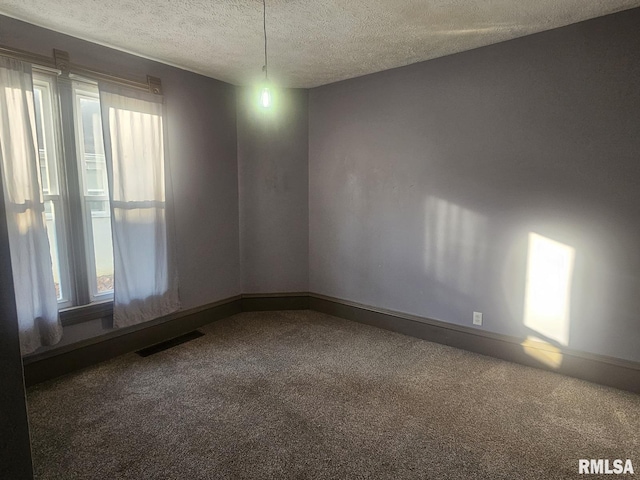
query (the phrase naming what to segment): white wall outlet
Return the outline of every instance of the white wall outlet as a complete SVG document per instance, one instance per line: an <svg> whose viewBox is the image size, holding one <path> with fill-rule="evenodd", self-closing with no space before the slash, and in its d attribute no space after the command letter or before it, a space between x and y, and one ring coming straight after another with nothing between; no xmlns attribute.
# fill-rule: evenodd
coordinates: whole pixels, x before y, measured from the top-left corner
<svg viewBox="0 0 640 480"><path fill-rule="evenodd" d="M480 312L473 312L473 325L481 326L483 322L483 314Z"/></svg>

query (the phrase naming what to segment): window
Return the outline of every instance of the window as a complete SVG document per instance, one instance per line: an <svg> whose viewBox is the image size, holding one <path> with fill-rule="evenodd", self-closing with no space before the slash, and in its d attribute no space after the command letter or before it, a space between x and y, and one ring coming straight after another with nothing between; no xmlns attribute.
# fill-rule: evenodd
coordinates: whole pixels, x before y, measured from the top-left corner
<svg viewBox="0 0 640 480"><path fill-rule="evenodd" d="M39 148L40 176L41 187L45 206L45 219L51 254L54 280L58 302L61 308L71 306L73 302L71 279L69 268L68 247L65 210L66 204L61 181L63 174L61 167L62 151L60 140L60 129L59 114L56 108L57 103L53 100L57 98L54 79L50 77L41 75L34 75L34 101L37 139Z"/></svg>
<svg viewBox="0 0 640 480"><path fill-rule="evenodd" d="M97 87L86 84L73 83L73 91L74 111L76 124L77 156L80 173L84 235L90 292L92 301L111 296L113 290L113 254L107 173L103 139L99 95Z"/></svg>
<svg viewBox="0 0 640 480"><path fill-rule="evenodd" d="M21 58L33 55L11 50L11 56L0 55L0 146L0 174L6 205L5 211L21 351L27 355L44 345L53 345L60 341L65 325L112 316L114 328L133 326L180 310L180 303L172 238L167 227L163 115L164 105L159 79L148 76L146 83L123 79L69 64L67 52L54 50L54 65L67 66L59 71L48 66L48 59L41 65L32 65ZM77 76L73 68L104 81L100 86Z"/></svg>
<svg viewBox="0 0 640 480"><path fill-rule="evenodd" d="M113 251L107 170L106 165L98 88L95 84L74 81L69 85L57 85L57 78L53 75L34 73L33 77L36 124L40 163L40 178L45 208L46 226L51 252L53 275L60 309L113 299Z"/></svg>

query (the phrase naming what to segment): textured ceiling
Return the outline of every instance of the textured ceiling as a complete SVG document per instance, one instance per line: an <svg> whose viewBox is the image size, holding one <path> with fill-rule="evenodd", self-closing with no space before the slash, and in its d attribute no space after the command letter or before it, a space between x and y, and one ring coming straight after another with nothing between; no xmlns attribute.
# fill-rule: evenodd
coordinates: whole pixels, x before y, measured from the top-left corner
<svg viewBox="0 0 640 480"><path fill-rule="evenodd" d="M267 26L270 78L279 85L290 87L311 87L442 56L562 26L640 5L639 0L277 0L267 0ZM0 13L57 31L153 59L235 84L258 83L262 77L263 53L262 0L1 0Z"/></svg>

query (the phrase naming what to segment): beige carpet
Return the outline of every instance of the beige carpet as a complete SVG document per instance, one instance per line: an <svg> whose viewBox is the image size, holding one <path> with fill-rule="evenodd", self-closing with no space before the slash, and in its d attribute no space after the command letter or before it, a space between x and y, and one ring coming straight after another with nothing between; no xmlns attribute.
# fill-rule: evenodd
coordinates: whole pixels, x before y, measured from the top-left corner
<svg viewBox="0 0 640 480"><path fill-rule="evenodd" d="M205 336L145 358L131 354L29 389L28 396L36 479L341 479L362 478L507 479L592 478L578 475L578 458L630 459L640 475L640 396L428 342L310 311L243 313L201 328Z"/></svg>

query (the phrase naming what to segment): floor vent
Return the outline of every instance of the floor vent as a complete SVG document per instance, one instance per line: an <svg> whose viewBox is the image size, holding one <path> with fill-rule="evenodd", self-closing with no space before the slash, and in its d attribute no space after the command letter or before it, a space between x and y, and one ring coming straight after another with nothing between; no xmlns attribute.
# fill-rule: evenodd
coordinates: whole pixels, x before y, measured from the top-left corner
<svg viewBox="0 0 640 480"><path fill-rule="evenodd" d="M154 354L171 348L203 336L204 334L197 330L193 331L185 334L174 338L164 342L157 344L151 346L140 350L136 352L139 356L143 357L147 357Z"/></svg>

